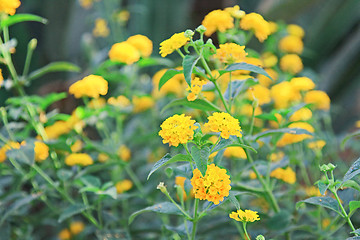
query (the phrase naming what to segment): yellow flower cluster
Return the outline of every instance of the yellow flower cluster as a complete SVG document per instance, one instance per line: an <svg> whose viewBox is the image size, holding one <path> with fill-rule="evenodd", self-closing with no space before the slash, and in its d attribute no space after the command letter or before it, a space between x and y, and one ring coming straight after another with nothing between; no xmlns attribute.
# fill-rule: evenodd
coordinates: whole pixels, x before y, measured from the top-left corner
<svg viewBox="0 0 360 240"><path fill-rule="evenodd" d="M71 131L73 129L79 127L81 128L83 126L83 122L77 115L75 111L67 121L56 121L53 125L45 127L45 131L48 138L49 139L55 139L62 135L67 133Z"/></svg>
<svg viewBox="0 0 360 240"><path fill-rule="evenodd" d="M115 184L116 189L118 194L120 194L124 192L129 191L133 186L133 185L132 181L131 181L127 179L120 181Z"/></svg>
<svg viewBox="0 0 360 240"><path fill-rule="evenodd" d="M172 93L176 95L178 97L183 97L184 95L184 91L186 88L186 86L188 86L186 82L183 74L178 74L173 77L166 82L161 88L160 91L158 88L161 77L164 75L167 70L168 69L163 69L154 74L154 75L152 79L153 87L152 95L156 98L162 97L168 94ZM179 68L176 69L180 70Z"/></svg>
<svg viewBox="0 0 360 240"><path fill-rule="evenodd" d="M2 69L0 69L0 88L4 80L2 73Z"/></svg>
<svg viewBox="0 0 360 240"><path fill-rule="evenodd" d="M109 35L110 31L107 25L107 21L105 19L101 18L97 18L95 21L95 25L93 31L93 35L96 37L107 37Z"/></svg>
<svg viewBox="0 0 360 240"><path fill-rule="evenodd" d="M88 107L92 109L99 109L105 106L106 102L107 101L103 98L99 97L100 98L95 98L89 101L91 102L88 103Z"/></svg>
<svg viewBox="0 0 360 240"><path fill-rule="evenodd" d="M237 221L246 222L252 222L260 220L259 216L256 211L248 210L242 211L244 210L238 209L236 213L235 211L230 214L229 213L229 217Z"/></svg>
<svg viewBox="0 0 360 240"><path fill-rule="evenodd" d="M219 46L219 50L218 48L214 57L220 60L220 62L230 64L232 63L241 61L245 59L247 55L247 53L245 51L245 46L241 46L237 44L233 43L227 43L223 44L220 44Z"/></svg>
<svg viewBox="0 0 360 240"><path fill-rule="evenodd" d="M203 85L206 84L206 81L196 77L191 82L191 87L188 87L186 90L190 92L187 97L187 100L190 101L195 101L193 100L197 99L199 93L201 92L202 88Z"/></svg>
<svg viewBox="0 0 360 240"><path fill-rule="evenodd" d="M20 149L21 146L20 143L11 141L9 142L0 148L0 163L5 161L7 157L6 153L8 150L15 149Z"/></svg>
<svg viewBox="0 0 360 240"><path fill-rule="evenodd" d="M35 159L36 162L41 162L47 159L49 155L49 148L46 144L42 142L37 141L33 144L35 145L34 149Z"/></svg>
<svg viewBox="0 0 360 240"><path fill-rule="evenodd" d="M161 125L161 131L160 129L159 134L163 139L163 143L169 143L169 146L173 146L177 147L180 143L183 144L188 142L188 141L193 139L194 131L197 127L198 126L194 126L195 122L195 120L191 120L191 116L186 116L183 114L179 115L175 114L174 116L170 117L164 121Z"/></svg>
<svg viewBox="0 0 360 240"><path fill-rule="evenodd" d="M65 164L69 166L79 165L84 166L92 165L93 164L93 160L92 159L88 154L82 153L73 153L69 155L65 158Z"/></svg>
<svg viewBox="0 0 360 240"><path fill-rule="evenodd" d="M182 33L177 33L172 36L168 39L160 43L160 52L159 52L162 57L164 57L172 53L176 50L180 48L186 44L190 39L186 37L185 38L184 32L180 32Z"/></svg>
<svg viewBox="0 0 360 240"><path fill-rule="evenodd" d="M230 135L234 135L240 137L242 136L241 132L241 128L238 119L236 119L229 114L228 113L220 112L216 112L212 114L214 115L208 117L208 122L203 125L211 130L209 131L216 132L220 132L220 136L223 138L228 139Z"/></svg>
<svg viewBox="0 0 360 240"><path fill-rule="evenodd" d="M176 176L175 179L175 185L180 186L182 188L183 194L182 192L183 196L183 197L184 202L187 198L187 195L185 190L185 186L184 188L186 178L181 176ZM190 197L194 197L193 192L192 190L190 196Z"/></svg>
<svg viewBox="0 0 360 240"><path fill-rule="evenodd" d="M137 96L133 96L132 100L133 104L133 109L134 113L144 112L145 111L151 108L155 105L155 103L154 99L150 96L143 96L139 97Z"/></svg>
<svg viewBox="0 0 360 240"><path fill-rule="evenodd" d="M193 192L195 193L195 197L201 200L205 200L213 202L215 204L219 204L220 201L223 201L224 197L228 196L231 188L230 183L230 176L226 174L226 170L218 167L213 164L207 166L207 170L204 177L198 169L194 169L193 174L191 181L193 188Z"/></svg>
<svg viewBox="0 0 360 240"><path fill-rule="evenodd" d="M303 64L301 59L298 55L294 54L287 54L280 59L280 67L282 71L288 72L292 74L296 74L302 71L303 69Z"/></svg>
<svg viewBox="0 0 360 240"><path fill-rule="evenodd" d="M275 162L277 162L284 158L285 155L284 152L280 151L279 152L273 153L269 155L269 157L270 161Z"/></svg>
<svg viewBox="0 0 360 240"><path fill-rule="evenodd" d="M296 36L295 36L290 35L283 38L279 41L279 49L284 52L288 53L292 53L301 54L303 51L304 45L301 38Z"/></svg>
<svg viewBox="0 0 360 240"><path fill-rule="evenodd" d="M85 227L84 223L78 221L76 222L72 222L70 225L69 229L67 228L63 229L58 235L58 238L61 240L70 240L75 235L77 235L83 231Z"/></svg>
<svg viewBox="0 0 360 240"><path fill-rule="evenodd" d="M280 83L273 86L270 90L270 94L273 100L274 100L275 108L287 108L291 102L295 102L301 100L301 96L299 91L294 88L291 83L287 81L284 81Z"/></svg>
<svg viewBox="0 0 360 240"><path fill-rule="evenodd" d="M253 100L257 99L259 105L263 105L271 102L271 97L270 90L266 87L260 84L258 84L253 86L247 90L247 95L248 99Z"/></svg>
<svg viewBox="0 0 360 240"><path fill-rule="evenodd" d="M285 133L282 137L277 143L278 148L279 147L282 147L287 145L295 143L300 142L308 138L312 138L313 136L306 134L297 134ZM314 131L314 128L309 124L305 122L296 122L291 124L287 127L292 128L297 128L304 129L311 133L315 132Z"/></svg>
<svg viewBox="0 0 360 240"><path fill-rule="evenodd" d="M262 42L267 39L267 37L271 34L271 30L270 25L260 14L254 13L250 13L246 15L241 19L240 23L240 27L245 30L253 30L255 34L255 35L260 42Z"/></svg>
<svg viewBox="0 0 360 240"><path fill-rule="evenodd" d="M128 42L122 42L118 43L115 43L111 48L108 54L110 59L109 60L122 62L127 64L131 64L138 61L140 58L140 54L138 50Z"/></svg>
<svg viewBox="0 0 360 240"><path fill-rule="evenodd" d="M21 4L22 3L18 0L0 0L0 12L4 12L8 14L13 15L15 14L16 10Z"/></svg>
<svg viewBox="0 0 360 240"><path fill-rule="evenodd" d="M126 162L130 160L131 156L131 152L129 148L124 145L121 145L117 151L117 155L124 161L126 161Z"/></svg>
<svg viewBox="0 0 360 240"><path fill-rule="evenodd" d="M310 197L319 196L317 197L321 196L321 194L318 187L312 186L308 187L307 187L304 189L307 196Z"/></svg>
<svg viewBox="0 0 360 240"><path fill-rule="evenodd" d="M310 142L309 142L307 146L311 149L316 150L321 150L326 144L327 143L323 140L316 140L318 141Z"/></svg>
<svg viewBox="0 0 360 240"><path fill-rule="evenodd" d="M294 184L296 181L296 173L289 167L285 168L287 169L278 168L274 170L270 173L270 177L274 177L275 178L283 181L290 184Z"/></svg>
<svg viewBox="0 0 360 240"><path fill-rule="evenodd" d="M305 34L305 32L299 25L293 24L289 24L287 27L287 33L288 31L289 35L296 36L300 38L303 38Z"/></svg>
<svg viewBox="0 0 360 240"><path fill-rule="evenodd" d="M208 36L212 35L213 33L217 31L224 32L228 29L230 29L234 27L234 20L231 15L232 14L227 11L221 10L217 9L219 10L214 10L207 14L204 18L202 22L202 24L206 29L205 35Z"/></svg>
<svg viewBox="0 0 360 240"><path fill-rule="evenodd" d="M307 103L314 104L314 106L316 109L325 110L329 110L330 108L330 99L328 95L323 91L318 90L314 90L306 93L304 97L304 102Z"/></svg>
<svg viewBox="0 0 360 240"><path fill-rule="evenodd" d="M295 77L290 80L291 85L297 90L300 91L306 91L311 90L315 88L315 84L310 78L306 77Z"/></svg>
<svg viewBox="0 0 360 240"><path fill-rule="evenodd" d="M74 95L76 99L77 98L80 98L85 96L90 97L97 98L101 95L106 95L108 91L108 83L103 77L95 75L90 75L78 81L71 85L69 89L69 93Z"/></svg>
<svg viewBox="0 0 360 240"><path fill-rule="evenodd" d="M306 121L310 119L311 119L312 115L312 111L309 109L305 107L302 108L296 111L290 116L289 120L292 121Z"/></svg>
<svg viewBox="0 0 360 240"><path fill-rule="evenodd" d="M144 57L148 57L152 54L153 48L153 44L151 40L147 37L143 35L138 34L133 36L132 36L127 39L126 42L133 46L139 51L141 56Z"/></svg>
<svg viewBox="0 0 360 240"><path fill-rule="evenodd" d="M118 107L123 108L125 108L131 105L130 100L124 96L122 95L121 95L117 97L110 97L107 102L108 102L108 104Z"/></svg>

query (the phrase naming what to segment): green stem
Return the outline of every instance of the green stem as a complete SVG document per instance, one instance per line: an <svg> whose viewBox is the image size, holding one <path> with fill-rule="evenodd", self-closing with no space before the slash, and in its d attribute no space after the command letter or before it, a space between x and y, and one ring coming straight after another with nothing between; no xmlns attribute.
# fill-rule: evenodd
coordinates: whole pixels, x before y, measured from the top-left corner
<svg viewBox="0 0 360 240"><path fill-rule="evenodd" d="M213 81L214 84L216 89L219 94L221 100L225 108L227 113L231 114L230 111L230 110L227 103L226 102L226 101L223 96L223 94L222 94L220 89L217 83L215 82L217 81Z"/></svg>
<svg viewBox="0 0 360 240"><path fill-rule="evenodd" d="M193 221L193 226L191 240L195 240L196 233L196 229L198 220L198 215L197 210L198 212L199 199L195 199L194 215L194 217L192 221Z"/></svg>
<svg viewBox="0 0 360 240"><path fill-rule="evenodd" d="M187 145L187 143L183 144L183 145L187 153L191 158L192 160L192 157ZM190 165L192 169L193 172L194 169L193 164L194 163L190 162Z"/></svg>
<svg viewBox="0 0 360 240"><path fill-rule="evenodd" d="M144 190L143 186L140 181L136 175L130 167L131 166L127 165L125 166L125 170L138 189L142 197L146 196Z"/></svg>
<svg viewBox="0 0 360 240"><path fill-rule="evenodd" d="M330 190L334 195L340 207L341 211L349 225L353 232L354 230L355 232L355 228L352 223L350 218L344 208L343 205L342 205L337 193L335 189L330 189ZM354 234L357 236L358 236L358 234Z"/></svg>
<svg viewBox="0 0 360 240"><path fill-rule="evenodd" d="M192 220L192 219L188 213L180 206L176 203L173 199L166 190L166 191L163 192L164 191L162 191L172 203L181 211L188 220Z"/></svg>
<svg viewBox="0 0 360 240"><path fill-rule="evenodd" d="M251 240L247 232L246 227L246 222L243 222L243 229L245 234L247 238L247 240Z"/></svg>
<svg viewBox="0 0 360 240"><path fill-rule="evenodd" d="M176 50L181 57L184 58L185 58L185 56L181 51L180 49L176 49Z"/></svg>

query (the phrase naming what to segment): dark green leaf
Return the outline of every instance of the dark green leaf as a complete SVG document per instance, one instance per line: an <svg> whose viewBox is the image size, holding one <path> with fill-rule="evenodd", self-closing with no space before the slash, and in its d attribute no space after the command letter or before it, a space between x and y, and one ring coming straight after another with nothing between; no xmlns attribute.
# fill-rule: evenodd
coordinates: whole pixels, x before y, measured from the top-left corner
<svg viewBox="0 0 360 240"><path fill-rule="evenodd" d="M101 182L99 178L89 175L84 175L86 176L82 176L80 179L83 184L90 187L95 187L99 188L101 184Z"/></svg>
<svg viewBox="0 0 360 240"><path fill-rule="evenodd" d="M273 216L267 221L267 225L270 229L275 230L280 230L286 228L290 223L291 219L291 215L288 211L284 210L277 213Z"/></svg>
<svg viewBox="0 0 360 240"><path fill-rule="evenodd" d="M72 177L73 173L72 171L65 169L61 169L57 171L57 175L60 180L65 181L69 180Z"/></svg>
<svg viewBox="0 0 360 240"><path fill-rule="evenodd" d="M147 212L153 212L169 214L182 215L183 215L182 213L173 203L169 202L162 202L149 207L143 209L135 212L129 217L129 224L131 224L137 215Z"/></svg>
<svg viewBox="0 0 360 240"><path fill-rule="evenodd" d="M153 57L151 58L144 58L138 61L137 64L140 67L156 66L161 65L170 66L174 63L170 60L165 58L160 58Z"/></svg>
<svg viewBox="0 0 360 240"><path fill-rule="evenodd" d="M313 134L308 131L304 129L298 128L283 128L281 129L277 129L269 130L259 133L255 135L254 136L255 140L259 140L258 139L269 135L282 133L299 134L305 134L310 135L312 136Z"/></svg>
<svg viewBox="0 0 360 240"><path fill-rule="evenodd" d="M303 203L307 203L315 205L318 205L332 210L337 212L337 213L341 215L339 208L338 202L334 199L330 197L313 197L297 202L296 205L297 210Z"/></svg>
<svg viewBox="0 0 360 240"><path fill-rule="evenodd" d="M175 76L175 75L183 73L183 71L181 70L172 69L168 69L160 79L159 84L159 85L158 89L160 90L163 85L169 80Z"/></svg>
<svg viewBox="0 0 360 240"><path fill-rule="evenodd" d="M251 78L247 78L249 79L241 80L235 80L230 82L226 91L224 95L225 100L227 100L227 102L230 98L230 83L231 85L231 97L232 99L236 97L243 89L245 86L247 82L252 82L255 80Z"/></svg>
<svg viewBox="0 0 360 240"><path fill-rule="evenodd" d="M191 154L194 161L197 167L200 171L204 177L207 169L207 163L209 158L210 152L210 148L207 146L203 146L201 149L196 146L193 146L191 149Z"/></svg>
<svg viewBox="0 0 360 240"><path fill-rule="evenodd" d="M45 144L49 146L49 148L51 148L55 150L59 150L68 152L72 152L72 151L69 145L67 144L63 141L59 140L48 140L50 141L45 141Z"/></svg>
<svg viewBox="0 0 360 240"><path fill-rule="evenodd" d="M187 55L186 55L183 60L183 67L184 75L185 79L189 86L191 86L191 76L193 72L193 70L196 64L200 58L199 56Z"/></svg>
<svg viewBox="0 0 360 240"><path fill-rule="evenodd" d="M29 74L29 80L37 79L38 78L48 73L53 72L65 71L74 72L80 72L81 69L77 66L71 63L65 62L53 62L41 68L36 70Z"/></svg>
<svg viewBox="0 0 360 240"><path fill-rule="evenodd" d="M189 101L185 98L181 99L174 100L165 106L163 108L161 112L163 112L167 109L171 107L178 106L184 106L205 111L217 111L221 112L221 108L220 110L218 107L211 103L207 101L200 99L196 99L193 101Z"/></svg>
<svg viewBox="0 0 360 240"><path fill-rule="evenodd" d="M342 182L345 182L351 179L357 175L360 174L360 158L356 160L349 169L346 173L344 177Z"/></svg>
<svg viewBox="0 0 360 240"><path fill-rule="evenodd" d="M346 136L342 141L340 146L342 150L343 150L347 141L354 137L359 137L360 135L360 130L358 130Z"/></svg>
<svg viewBox="0 0 360 240"><path fill-rule="evenodd" d="M228 66L225 70L221 70L219 71L220 75L224 74L225 73L234 71L239 70L245 70L253 72L264 75L265 76L271 79L272 79L266 71L260 67L259 67L255 65L250 64L243 62L239 63L235 63Z"/></svg>
<svg viewBox="0 0 360 240"><path fill-rule="evenodd" d="M60 216L58 220L59 223L62 222L67 219L73 216L82 212L88 208L84 204L80 203L75 203L75 204L70 206L64 210L63 210L61 215Z"/></svg>
<svg viewBox="0 0 360 240"><path fill-rule="evenodd" d="M154 165L149 173L147 177L148 180L152 174L161 167L167 165L167 164L182 161L191 161L191 158L187 155L182 154L178 154L173 157L172 158L168 152L167 154L154 164Z"/></svg>
<svg viewBox="0 0 360 240"><path fill-rule="evenodd" d="M346 187L352 188L360 192L360 185L356 182L352 180L347 180L346 182L342 182L341 184L341 188Z"/></svg>
<svg viewBox="0 0 360 240"><path fill-rule="evenodd" d="M360 201L350 201L349 204L350 213L351 213L357 209L360 208Z"/></svg>
<svg viewBox="0 0 360 240"><path fill-rule="evenodd" d="M329 186L329 184L325 184L324 182L320 181L319 181L317 185L318 185L319 190L321 194L321 195L325 195L325 193Z"/></svg>
<svg viewBox="0 0 360 240"><path fill-rule="evenodd" d="M6 19L2 19L0 24L1 28L2 29L7 26L8 27L14 24L27 21L32 21L39 22L45 24L47 23L47 20L44 18L31 14L15 14L15 15L7 17Z"/></svg>
<svg viewBox="0 0 360 240"><path fill-rule="evenodd" d="M253 148L250 146L243 144L242 144L237 141L230 138L228 139L221 138L221 139L216 146L212 149L211 153L213 153L221 150L228 147L234 146L238 146L244 148L246 148L256 153L257 151Z"/></svg>

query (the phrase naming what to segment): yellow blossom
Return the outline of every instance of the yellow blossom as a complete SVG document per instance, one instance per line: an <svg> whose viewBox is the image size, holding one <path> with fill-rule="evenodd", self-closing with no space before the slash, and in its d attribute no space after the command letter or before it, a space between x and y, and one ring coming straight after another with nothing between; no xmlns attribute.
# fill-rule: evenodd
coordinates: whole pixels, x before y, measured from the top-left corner
<svg viewBox="0 0 360 240"><path fill-rule="evenodd" d="M296 74L302 71L303 69L303 64L301 59L298 55L294 54L287 54L280 59L280 67L282 71L288 72L292 74Z"/></svg>
<svg viewBox="0 0 360 240"><path fill-rule="evenodd" d="M290 184L294 184L296 181L296 173L289 167L285 168L287 169L278 168L274 170L270 173L270 177L273 177L283 181Z"/></svg>
<svg viewBox="0 0 360 240"><path fill-rule="evenodd" d="M125 10L121 10L117 15L117 17L118 21L123 22L121 23L127 22L130 17L130 15L129 11Z"/></svg>
<svg viewBox="0 0 360 240"><path fill-rule="evenodd" d="M232 147L230 147L226 148L223 154L223 156L227 157L228 158L232 158L230 157L245 159L247 158L246 154L243 148L242 147L234 146Z"/></svg>
<svg viewBox="0 0 360 240"><path fill-rule="evenodd" d="M15 149L20 149L21 146L20 143L16 142L10 141L0 148L0 163L5 161L7 157L6 153L8 150Z"/></svg>
<svg viewBox="0 0 360 240"><path fill-rule="evenodd" d="M287 27L287 31L290 35L300 37L298 38L303 38L305 34L305 32L299 25L293 24L289 24Z"/></svg>
<svg viewBox="0 0 360 240"><path fill-rule="evenodd" d="M274 101L275 104L275 108L279 109L283 108L287 108L292 102L300 101L301 100L301 96L299 91L293 87L290 82L286 81L284 81L280 83L275 85L270 89L270 93L271 97Z"/></svg>
<svg viewBox="0 0 360 240"><path fill-rule="evenodd" d="M111 48L108 54L110 59L109 60L122 62L128 64L132 64L136 62L140 59L140 54L138 50L134 46L127 42L121 42L119 43L115 43Z"/></svg>
<svg viewBox="0 0 360 240"><path fill-rule="evenodd" d="M255 34L255 35L260 42L262 42L267 39L267 38L271 33L270 25L260 14L254 13L248 13L250 14L246 14L241 20L240 23L240 27L245 30L253 30Z"/></svg>
<svg viewBox="0 0 360 240"><path fill-rule="evenodd" d="M98 158L99 162L106 162L109 158L109 156L107 154L103 153L99 153Z"/></svg>
<svg viewBox="0 0 360 240"><path fill-rule="evenodd" d="M228 7L224 9L226 11L230 13L232 17L239 19L243 17L244 15L245 17L245 12L239 9L241 8L237 5L233 6L235 7Z"/></svg>
<svg viewBox="0 0 360 240"><path fill-rule="evenodd" d="M2 69L0 69L0 88L4 80L2 73Z"/></svg>
<svg viewBox="0 0 360 240"><path fill-rule="evenodd" d="M126 161L126 162L130 160L131 156L131 152L129 148L124 145L121 145L118 150L117 153L121 160Z"/></svg>
<svg viewBox="0 0 360 240"><path fill-rule="evenodd" d="M155 105L155 102L153 98L149 96L145 96L137 97L139 96L134 96L132 99L134 110L133 108L134 113L135 113L143 112L151 108Z"/></svg>
<svg viewBox="0 0 360 240"><path fill-rule="evenodd" d="M270 33L272 34L278 31L278 24L276 22L270 21L268 22L270 26Z"/></svg>
<svg viewBox="0 0 360 240"><path fill-rule="evenodd" d="M4 12L8 14L13 15L15 14L16 10L21 4L22 3L18 0L0 0L0 12Z"/></svg>
<svg viewBox="0 0 360 240"><path fill-rule="evenodd" d="M321 150L326 144L327 143L323 140L316 140L318 141L310 142L309 142L307 146L311 149L317 150Z"/></svg>
<svg viewBox="0 0 360 240"><path fill-rule="evenodd" d="M229 64L236 62L238 62L244 60L247 55L247 54L244 49L245 49L245 46L241 46L237 44L233 43L227 43L223 44L220 44L219 46L219 50L218 48L214 57L220 60L220 62L226 63Z"/></svg>
<svg viewBox="0 0 360 240"><path fill-rule="evenodd" d="M315 84L310 78L306 77L295 77L290 80L291 85L296 89L300 91L306 91L311 90L315 88Z"/></svg>
<svg viewBox="0 0 360 240"><path fill-rule="evenodd" d="M355 122L355 126L356 128L360 128L360 120L359 120Z"/></svg>
<svg viewBox="0 0 360 240"><path fill-rule="evenodd" d="M220 201L223 201L224 197L227 197L231 188L230 183L230 176L226 174L226 170L218 167L213 164L207 166L207 170L204 177L201 173L197 168L193 170L193 176L191 180L191 183L193 187L193 192L195 193L195 197L201 200L205 200L213 202L215 204L219 204Z"/></svg>
<svg viewBox="0 0 360 240"><path fill-rule="evenodd" d="M251 117L253 113L253 106L250 104L245 104L241 106L240 113L246 116ZM262 111L260 107L259 106L255 108L254 115L255 116L262 114Z"/></svg>
<svg viewBox="0 0 360 240"><path fill-rule="evenodd" d="M175 179L175 183L176 185L181 187L183 191L183 200L185 201L187 199L187 195L185 189L185 182L186 178L181 176L176 176ZM192 190L191 192L193 192ZM192 194L191 196L193 196Z"/></svg>
<svg viewBox="0 0 360 240"><path fill-rule="evenodd" d="M258 80L260 85L267 88L273 83L277 81L278 77L278 73L274 70L270 68L265 68L267 69L264 69L268 74L271 78L271 79L268 77L261 74L258 74L257 77Z"/></svg>
<svg viewBox="0 0 360 240"><path fill-rule="evenodd" d="M278 59L276 55L271 52L265 52L261 55L261 59L263 62L263 64L265 68L270 68L276 65L278 61Z"/></svg>
<svg viewBox="0 0 360 240"><path fill-rule="evenodd" d="M310 119L311 119L312 115L312 111L309 109L305 107L302 108L296 111L290 116L289 120L292 121L306 121Z"/></svg>
<svg viewBox="0 0 360 240"><path fill-rule="evenodd" d="M97 98L101 95L106 95L108 91L108 83L103 77L95 75L90 75L78 81L71 85L69 89L69 93L74 95L76 99L77 98L80 98L85 96L90 97Z"/></svg>
<svg viewBox="0 0 360 240"><path fill-rule="evenodd" d="M205 26L206 30L205 35L208 36L212 35L215 31L224 32L228 29L230 29L234 27L234 20L229 12L221 10L217 9L219 10L214 10L207 14L204 18L201 25Z"/></svg>
<svg viewBox="0 0 360 240"><path fill-rule="evenodd" d="M292 53L301 54L303 51L304 45L300 37L290 35L283 38L279 41L279 49L284 52L288 53Z"/></svg>
<svg viewBox="0 0 360 240"><path fill-rule="evenodd" d="M98 97L100 98L95 98L91 100L88 104L89 108L94 109L99 109L103 107L104 105L105 107L106 101L104 98Z"/></svg>
<svg viewBox="0 0 360 240"><path fill-rule="evenodd" d="M303 140L308 138L312 138L314 136L307 134L297 134L285 133L282 137L277 143L276 146L281 147L291 144L303 141ZM289 125L288 128L297 128L304 129L311 133L315 132L314 131L314 129L310 124L303 122L296 122Z"/></svg>
<svg viewBox="0 0 360 240"><path fill-rule="evenodd" d="M171 78L162 86L160 90L159 89L159 85L161 77L164 75L167 70L168 69L163 69L154 74L154 75L152 79L153 87L152 95L156 98L162 97L168 94L172 93L176 95L178 97L183 97L184 95L184 89L186 88L187 84L186 82L183 74L178 74ZM176 68L180 71L182 69Z"/></svg>
<svg viewBox="0 0 360 240"><path fill-rule="evenodd" d="M321 223L322 228L325 229L330 225L331 221L329 218L324 218ZM331 229L332 229L336 226L332 226Z"/></svg>
<svg viewBox="0 0 360 240"><path fill-rule="evenodd" d="M93 0L79 0L80 6L84 8L85 9L89 9L91 8L93 4Z"/></svg>
<svg viewBox="0 0 360 240"><path fill-rule="evenodd" d="M65 164L69 166L79 165L83 166L87 166L93 164L93 160L92 159L88 154L82 153L73 153L69 155L65 158Z"/></svg>
<svg viewBox="0 0 360 240"><path fill-rule="evenodd" d="M216 95L215 94L213 91L203 91L202 93L205 99L211 102L214 100Z"/></svg>
<svg viewBox="0 0 360 240"><path fill-rule="evenodd" d="M37 141L33 144L35 145L34 147L35 161L37 162L41 162L47 159L49 155L49 148L46 144L42 142Z"/></svg>
<svg viewBox="0 0 360 240"><path fill-rule="evenodd" d="M149 57L151 54L153 50L153 44L151 40L147 37L143 35L138 34L130 37L125 41L135 47L140 53L141 56L144 57Z"/></svg>
<svg viewBox="0 0 360 240"><path fill-rule="evenodd" d="M190 92L187 97L187 100L190 101L194 101L198 96L201 90L203 85L206 84L206 81L196 77L191 82L191 87L188 87L186 90Z"/></svg>
<svg viewBox="0 0 360 240"><path fill-rule="evenodd" d="M238 119L236 119L229 114L228 113L220 112L214 112L213 115L208 117L208 121L205 125L205 127L207 127L213 132L220 132L220 136L223 138L228 139L230 135L234 135L240 137L242 136L241 132L241 128Z"/></svg>
<svg viewBox="0 0 360 240"><path fill-rule="evenodd" d="M85 227L84 223L79 221L75 221L77 222L72 222L70 225L70 230L71 234L76 235L77 235L83 231Z"/></svg>
<svg viewBox="0 0 360 240"><path fill-rule="evenodd" d="M268 103L271 102L271 98L270 91L269 89L259 84L258 84L251 87L247 90L247 98L253 101L256 99L258 101L259 105L263 105Z"/></svg>
<svg viewBox="0 0 360 240"><path fill-rule="evenodd" d="M58 234L58 238L61 240L70 240L71 238L71 233L68 229L64 229Z"/></svg>
<svg viewBox="0 0 360 240"><path fill-rule="evenodd" d="M122 193L130 190L133 186L133 184L131 180L126 179L121 181L120 181L115 184L116 189L118 194L122 194Z"/></svg>
<svg viewBox="0 0 360 240"><path fill-rule="evenodd" d="M307 103L314 104L314 106L316 109L325 110L329 110L330 108L330 99L326 92L318 90L314 90L306 93L304 97L304 102Z"/></svg>
<svg viewBox="0 0 360 240"><path fill-rule="evenodd" d="M180 115L175 115L171 117L170 117L164 121L161 125L161 131L160 129L159 134L163 139L163 143L169 143L169 146L173 146L177 147L180 143L183 144L188 142L188 141L193 139L194 131L197 127L198 126L194 126L195 122L195 120L191 120L191 116L185 116L184 114Z"/></svg>
<svg viewBox="0 0 360 240"><path fill-rule="evenodd" d="M308 187L306 187L305 190L305 192L308 198L309 197L322 196L320 192L318 187L312 186Z"/></svg>
<svg viewBox="0 0 360 240"><path fill-rule="evenodd" d="M109 35L110 31L107 25L107 21L105 19L101 18L97 18L95 21L95 25L93 31L93 35L96 37L107 37Z"/></svg>
<svg viewBox="0 0 360 240"><path fill-rule="evenodd" d="M75 141L71 147L71 150L73 153L78 152L82 149L83 145L83 142L82 141L78 139L78 140Z"/></svg>
<svg viewBox="0 0 360 240"><path fill-rule="evenodd" d="M233 213L229 214L229 217L237 221L246 222L252 222L260 220L259 216L256 211L248 210L243 211L243 210L240 209L236 211L238 212L231 212Z"/></svg>
<svg viewBox="0 0 360 240"><path fill-rule="evenodd" d="M272 152L269 156L270 161L275 162L277 162L284 158L285 155L284 152L280 151L279 152L273 153Z"/></svg>
<svg viewBox="0 0 360 240"><path fill-rule="evenodd" d="M108 104L118 107L123 108L125 108L131 105L131 104L129 99L122 95L121 95L117 97L110 97L108 100Z"/></svg>
<svg viewBox="0 0 360 240"><path fill-rule="evenodd" d="M162 57L164 57L172 53L176 50L180 48L186 44L190 39L186 37L185 38L184 32L180 32L182 33L177 33L175 34L170 38L160 43L160 52L159 52Z"/></svg>

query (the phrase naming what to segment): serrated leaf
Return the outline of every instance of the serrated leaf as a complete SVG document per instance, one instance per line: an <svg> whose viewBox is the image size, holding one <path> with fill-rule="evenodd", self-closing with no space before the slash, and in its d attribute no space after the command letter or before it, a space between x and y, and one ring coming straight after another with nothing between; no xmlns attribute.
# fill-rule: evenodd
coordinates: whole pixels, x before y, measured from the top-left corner
<svg viewBox="0 0 360 240"><path fill-rule="evenodd" d="M203 146L201 149L196 146L193 146L191 149L191 154L194 161L197 167L200 171L203 177L205 175L207 168L207 164L210 154L210 148L207 146Z"/></svg>
<svg viewBox="0 0 360 240"><path fill-rule="evenodd" d="M195 66L200 58L199 56L190 55L186 55L183 60L183 64L182 62L184 74L185 79L189 86L191 86L191 76L193 72L193 70Z"/></svg>
<svg viewBox="0 0 360 240"><path fill-rule="evenodd" d="M162 157L159 161L156 162L149 173L147 177L148 180L152 174L161 167L167 165L167 164L182 161L191 161L191 160L190 156L182 154L178 154L173 157L172 158L168 152L166 155Z"/></svg>
<svg viewBox="0 0 360 240"><path fill-rule="evenodd" d="M228 147L235 146L240 146L238 147L246 148L256 153L258 152L253 148L250 146L243 144L239 143L238 141L234 141L234 140L230 138L228 139L221 138L221 139L216 146L212 149L211 153L213 153L221 150Z"/></svg>
<svg viewBox="0 0 360 240"><path fill-rule="evenodd" d="M297 134L302 134L313 135L312 133L304 129L298 128L281 128L283 129L278 129L268 130L257 134L253 136L255 140L259 140L258 139L269 135L281 133Z"/></svg>
<svg viewBox="0 0 360 240"><path fill-rule="evenodd" d="M183 71L182 70L172 69L168 69L160 79L159 84L159 85L158 89L160 90L163 85L169 80L175 76L175 75L183 73Z"/></svg>
<svg viewBox="0 0 360 240"><path fill-rule="evenodd" d="M239 63L235 63L228 66L225 70L221 70L219 71L220 75L221 75L225 73L234 71L239 70L245 70L260 74L261 74L271 79L272 81L272 79L266 71L260 67L259 67L255 65L250 64L243 62Z"/></svg>
<svg viewBox="0 0 360 240"><path fill-rule="evenodd" d="M354 211L359 208L360 208L360 201L350 201L349 204L350 213Z"/></svg>
<svg viewBox="0 0 360 240"><path fill-rule="evenodd" d="M84 211L84 210L88 209L88 207L81 203L75 203L75 204L70 206L64 210L63 209L62 213L59 218L58 221L60 223L69 218Z"/></svg>
<svg viewBox="0 0 360 240"><path fill-rule="evenodd" d="M343 183L351 179L357 175L360 174L360 158L356 160L349 169L344 176L342 183L343 181Z"/></svg>
<svg viewBox="0 0 360 240"><path fill-rule="evenodd" d="M65 71L72 72L80 72L81 69L77 66L71 63L65 62L53 62L45 66L30 73L28 79L31 80L36 79L48 73L53 72Z"/></svg>
<svg viewBox="0 0 360 240"><path fill-rule="evenodd" d="M162 108L161 113L162 113L166 110L171 107L178 106L184 106L205 111L216 111L221 112L221 108L220 110L218 107L211 103L203 100L201 99L196 99L193 101L189 101L185 98L181 99L174 100Z"/></svg>
<svg viewBox="0 0 360 240"><path fill-rule="evenodd" d="M130 215L129 220L129 224L131 224L135 218L136 217L140 214L147 212L153 212L169 214L182 215L184 214L172 203L170 202L162 202L149 207L145 208L141 210L137 211Z"/></svg>
<svg viewBox="0 0 360 240"><path fill-rule="evenodd" d="M334 199L330 197L312 197L296 203L296 208L298 209L302 203L307 203L324 207L332 210L336 212L340 215L341 215L339 208L338 202Z"/></svg>
<svg viewBox="0 0 360 240"><path fill-rule="evenodd" d="M45 24L47 23L47 19L31 14L14 14L16 15L9 16L5 19L2 19L0 24L1 28L2 29L7 26L8 27L17 23L28 21L32 21L39 22Z"/></svg>

